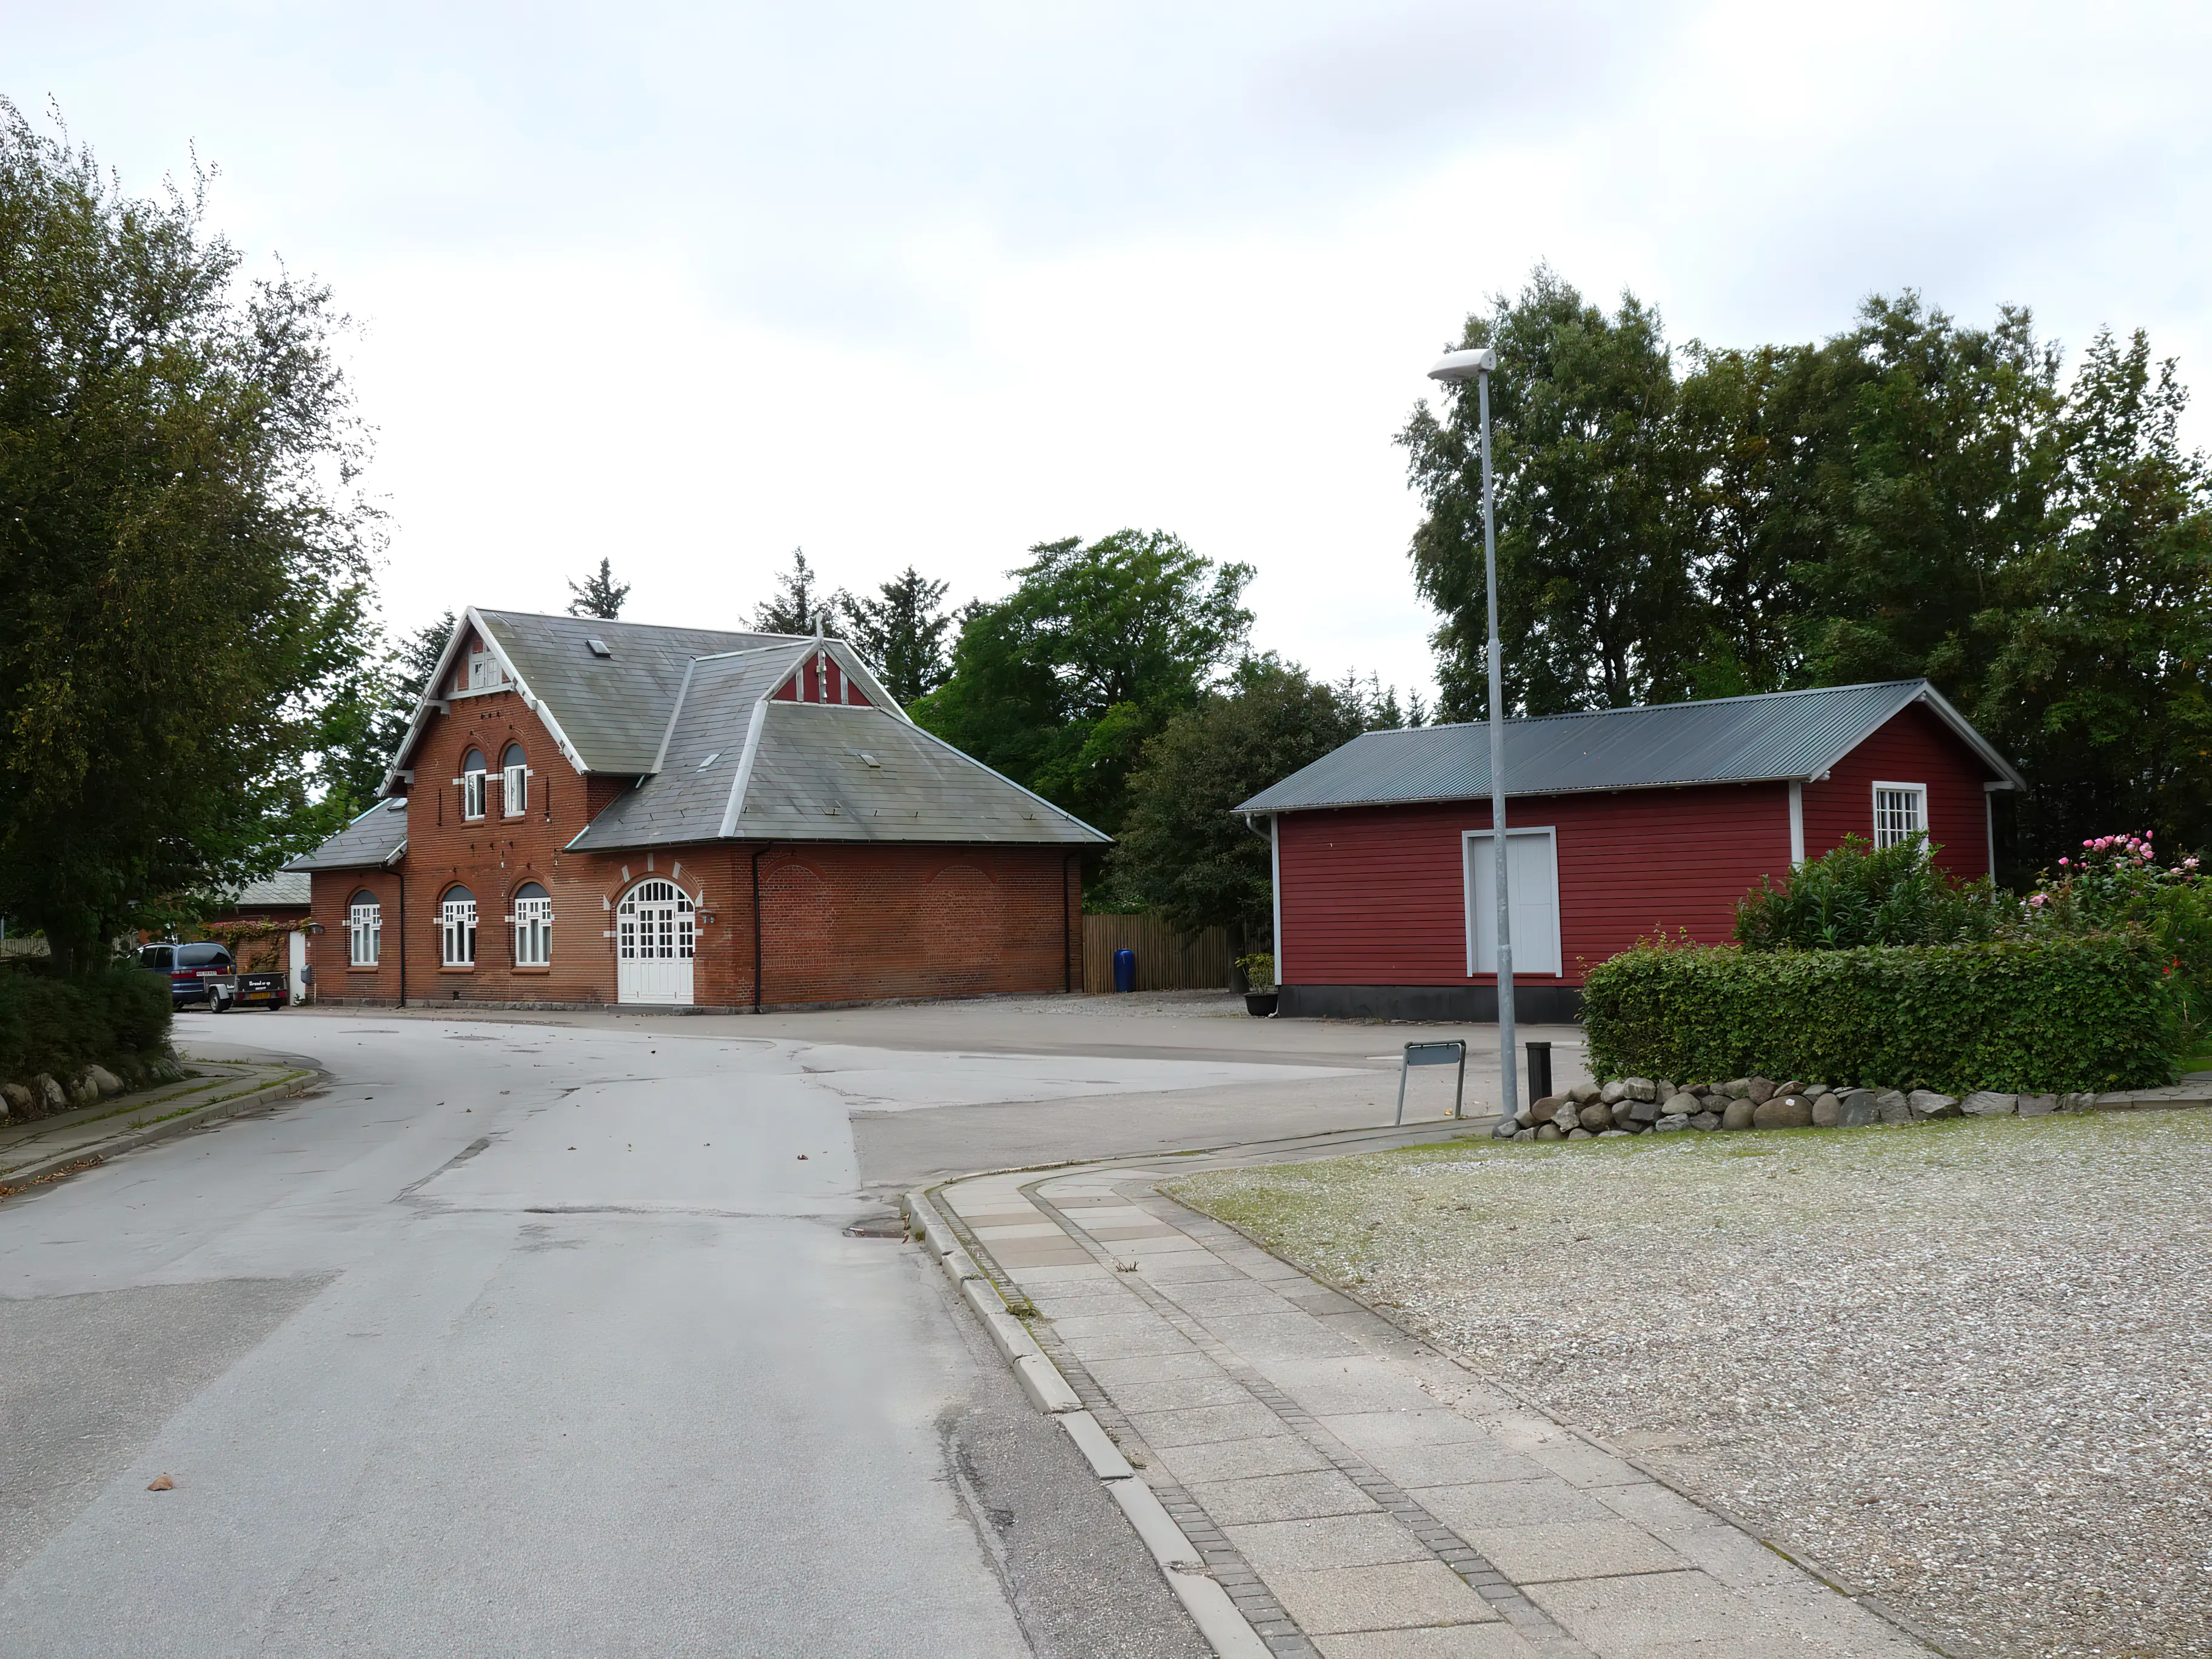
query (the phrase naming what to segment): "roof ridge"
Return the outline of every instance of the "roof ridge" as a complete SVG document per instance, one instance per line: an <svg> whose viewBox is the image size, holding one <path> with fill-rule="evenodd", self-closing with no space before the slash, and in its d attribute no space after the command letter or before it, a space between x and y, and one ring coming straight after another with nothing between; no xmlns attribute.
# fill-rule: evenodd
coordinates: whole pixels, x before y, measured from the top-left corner
<svg viewBox="0 0 2212 1659"><path fill-rule="evenodd" d="M539 612L500 607L473 607L481 615L507 616L629 629L640 629L665 633L698 632L743 635L770 640L796 641L811 640L814 635L784 634L758 629L714 627L690 624L655 623L623 619L580 617L568 613Z"/></svg>
<svg viewBox="0 0 2212 1659"><path fill-rule="evenodd" d="M1505 724L1523 725L1640 713L1667 712L1790 697L1929 684L1925 677L1910 677L1887 681L1848 683L1838 685L1790 688L1769 692L1735 694L1727 696L1630 705L1615 708L1564 711L1543 715L1508 715ZM1486 728L1486 719L1453 722L1436 722L1425 726L1385 727L1358 733L1358 737L1382 737L1419 732Z"/></svg>

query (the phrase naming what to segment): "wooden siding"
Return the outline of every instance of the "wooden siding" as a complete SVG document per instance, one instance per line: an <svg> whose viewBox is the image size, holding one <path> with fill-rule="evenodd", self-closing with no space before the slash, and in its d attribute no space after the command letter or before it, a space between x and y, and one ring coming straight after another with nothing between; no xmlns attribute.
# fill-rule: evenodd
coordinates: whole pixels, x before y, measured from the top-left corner
<svg viewBox="0 0 2212 1659"><path fill-rule="evenodd" d="M1126 947L1136 951L1137 990L1229 988L1234 986L1233 954L1225 929L1216 926L1194 933L1178 933L1158 915L1108 914L1083 916L1083 990L1092 994L1113 992L1112 961L1115 951Z"/></svg>
<svg viewBox="0 0 2212 1659"><path fill-rule="evenodd" d="M1663 928L1712 945L1732 937L1735 902L1765 874L1782 879L1790 869L1788 784L1773 782L1529 798L1509 802L1508 827L1556 828L1563 975L1516 974L1516 984L1581 984L1584 969ZM1495 975L1467 975L1462 833L1491 828L1488 801L1284 813L1279 820L1282 925L1278 975L1289 985L1415 986L1494 984ZM1917 703L1902 711L1836 766L1829 781L1803 786L1806 853L1817 857L1852 832L1870 839L1875 780L1926 784L1931 830L1945 865L1966 877L1987 871L1982 781L1993 775L1933 714Z"/></svg>
<svg viewBox="0 0 2212 1659"><path fill-rule="evenodd" d="M1761 871L1786 872L1790 848L1786 786L1769 783L1528 799L1509 802L1508 828L1552 826L1557 832L1562 975L1516 975L1516 983L1581 984L1583 969L1660 929L1687 928L1700 943L1720 943L1732 932L1735 901ZM1284 911L1278 975L1289 984L1429 985L1495 983L1494 974L1467 975L1462 834L1491 828L1487 801L1284 814L1279 822Z"/></svg>
<svg viewBox="0 0 2212 1659"><path fill-rule="evenodd" d="M1926 785L1929 837L1939 847L1938 861L1965 878L1989 873L1987 806L1982 784L1996 775L1961 744L1940 717L1921 704L1905 708L1832 768L1829 781L1804 785L1805 851L1814 858L1839 844L1848 833L1870 842L1873 836L1873 784L1877 781Z"/></svg>

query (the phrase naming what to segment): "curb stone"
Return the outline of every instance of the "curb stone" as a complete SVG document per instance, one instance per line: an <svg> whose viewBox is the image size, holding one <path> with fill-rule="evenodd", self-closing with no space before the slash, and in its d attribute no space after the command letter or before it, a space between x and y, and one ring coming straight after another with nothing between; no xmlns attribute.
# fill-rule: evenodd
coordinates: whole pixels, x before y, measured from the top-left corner
<svg viewBox="0 0 2212 1659"><path fill-rule="evenodd" d="M1179 1601L1218 1659L1272 1659L1272 1651L1224 1590L1202 1567L1200 1552L1129 1465L1058 1369L1005 1306L1003 1297L961 1247L928 1197L916 1188L902 1195L902 1208L962 1296L978 1314L1027 1395L1041 1412L1055 1419L1130 1522Z"/></svg>
<svg viewBox="0 0 2212 1659"><path fill-rule="evenodd" d="M85 1144L8 1171L4 1183L9 1188L21 1188L73 1166L94 1167L123 1152L161 1141L204 1124L254 1114L328 1083L330 1075L319 1068L296 1070L258 1090L207 1103L95 1142Z"/></svg>

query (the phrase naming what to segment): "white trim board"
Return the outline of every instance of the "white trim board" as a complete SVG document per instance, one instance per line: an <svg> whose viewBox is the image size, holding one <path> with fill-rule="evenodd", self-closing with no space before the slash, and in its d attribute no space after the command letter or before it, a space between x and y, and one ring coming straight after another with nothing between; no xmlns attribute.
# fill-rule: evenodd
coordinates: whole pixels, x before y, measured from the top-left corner
<svg viewBox="0 0 2212 1659"><path fill-rule="evenodd" d="M1521 938L1514 939L1514 976L1516 981L1527 975L1563 976L1564 950L1561 934L1557 833L1556 826L1509 826L1506 834L1510 860L1512 842L1542 837L1547 844L1551 954L1547 963L1523 955ZM1474 844L1492 841L1494 832L1486 829L1462 831L1462 864L1467 976L1472 978L1480 973L1495 974L1495 964L1486 968L1479 965L1479 917L1495 884L1476 879ZM1509 904L1518 913L1526 902L1510 891L1512 868L1509 860Z"/></svg>

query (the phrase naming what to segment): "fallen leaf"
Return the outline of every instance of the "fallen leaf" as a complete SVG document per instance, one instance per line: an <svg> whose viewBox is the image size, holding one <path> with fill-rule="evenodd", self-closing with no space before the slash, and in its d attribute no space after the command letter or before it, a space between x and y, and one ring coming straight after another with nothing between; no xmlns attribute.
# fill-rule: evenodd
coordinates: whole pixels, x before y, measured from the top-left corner
<svg viewBox="0 0 2212 1659"><path fill-rule="evenodd" d="M798 1161L807 1161L808 1155L803 1153L796 1155Z"/></svg>
<svg viewBox="0 0 2212 1659"><path fill-rule="evenodd" d="M150 1492L161 1492L174 1490L174 1482L169 1475L165 1474L159 1476L148 1486L147 1490Z"/></svg>

